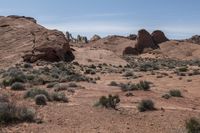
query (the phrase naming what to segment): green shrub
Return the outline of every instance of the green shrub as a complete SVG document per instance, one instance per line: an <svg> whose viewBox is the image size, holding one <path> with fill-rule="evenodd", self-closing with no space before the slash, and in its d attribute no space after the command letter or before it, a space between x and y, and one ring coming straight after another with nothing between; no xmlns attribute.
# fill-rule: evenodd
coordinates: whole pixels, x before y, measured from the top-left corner
<svg viewBox="0 0 200 133"><path fill-rule="evenodd" d="M181 91L176 89L172 90L169 91L170 96L175 97L182 97Z"/></svg>
<svg viewBox="0 0 200 133"><path fill-rule="evenodd" d="M89 68L85 70L85 74L89 74L93 75L97 73L96 72L95 69L93 69Z"/></svg>
<svg viewBox="0 0 200 133"><path fill-rule="evenodd" d="M52 83L47 84L47 88L52 88L59 83L55 82L52 82Z"/></svg>
<svg viewBox="0 0 200 133"><path fill-rule="evenodd" d="M131 83L123 84L125 83L120 83L119 85L121 88L121 90L126 92L127 91L131 91L138 90L138 89L137 85Z"/></svg>
<svg viewBox="0 0 200 133"><path fill-rule="evenodd" d="M186 120L186 128L188 133L200 133L200 121L198 119L194 118L190 118L187 122Z"/></svg>
<svg viewBox="0 0 200 133"><path fill-rule="evenodd" d="M41 94L45 95L48 100L51 100L49 93L45 90L40 89L36 88L32 88L34 89L29 90L25 93L24 98L35 98L36 95L40 95Z"/></svg>
<svg viewBox="0 0 200 133"><path fill-rule="evenodd" d="M22 122L26 121L29 122L33 122L35 118L35 110L25 107L17 107L15 104L7 102L8 103L0 103L0 123L7 123L18 122Z"/></svg>
<svg viewBox="0 0 200 133"><path fill-rule="evenodd" d="M61 93L55 92L51 94L51 97L53 101L57 101L68 102L68 98L66 97L65 93Z"/></svg>
<svg viewBox="0 0 200 133"><path fill-rule="evenodd" d="M138 109L140 112L149 111L155 110L154 104L152 100L143 100L139 103L138 108Z"/></svg>
<svg viewBox="0 0 200 133"><path fill-rule="evenodd" d="M79 86L75 83L69 83L68 86L71 87L75 88Z"/></svg>
<svg viewBox="0 0 200 133"><path fill-rule="evenodd" d="M25 88L24 84L19 82L16 82L12 84L11 89L13 90L17 90L15 91L20 90L25 90Z"/></svg>
<svg viewBox="0 0 200 133"><path fill-rule="evenodd" d="M38 94L40 95L36 95L35 98L35 103L38 105L47 105L47 97L43 94Z"/></svg>
<svg viewBox="0 0 200 133"><path fill-rule="evenodd" d="M126 74L122 75L126 77L130 77L134 76L134 73L130 71L128 71L124 73Z"/></svg>
<svg viewBox="0 0 200 133"><path fill-rule="evenodd" d="M113 95L109 95L108 97L103 96L101 97L96 105L97 106L103 106L101 107L116 109L117 104L120 102L120 99L118 95L112 96Z"/></svg>

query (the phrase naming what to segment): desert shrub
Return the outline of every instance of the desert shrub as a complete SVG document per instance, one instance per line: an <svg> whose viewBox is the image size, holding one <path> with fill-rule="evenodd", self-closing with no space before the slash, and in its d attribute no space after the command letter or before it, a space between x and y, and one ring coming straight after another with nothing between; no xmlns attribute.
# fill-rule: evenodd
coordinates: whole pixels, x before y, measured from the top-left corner
<svg viewBox="0 0 200 133"><path fill-rule="evenodd" d="M20 90L25 90L25 88L24 84L19 82L16 82L12 84L11 89L13 90L17 90L15 91Z"/></svg>
<svg viewBox="0 0 200 133"><path fill-rule="evenodd" d="M57 101L68 102L68 98L66 97L65 93L61 93L55 92L51 94L51 97L53 101Z"/></svg>
<svg viewBox="0 0 200 133"><path fill-rule="evenodd" d="M24 66L24 68L33 68L31 64L29 63L25 63Z"/></svg>
<svg viewBox="0 0 200 133"><path fill-rule="evenodd" d="M145 71L146 72L147 71L158 70L159 68L157 65L151 62L146 62L141 64L140 63L139 70L141 71Z"/></svg>
<svg viewBox="0 0 200 133"><path fill-rule="evenodd" d="M181 72L187 72L188 71L188 67L186 66L185 66L178 68L178 71Z"/></svg>
<svg viewBox="0 0 200 133"><path fill-rule="evenodd" d="M67 84L57 84L53 87L56 88L53 90L58 91L68 90L68 88L69 88Z"/></svg>
<svg viewBox="0 0 200 133"><path fill-rule="evenodd" d="M111 81L109 85L112 86L118 86L118 85L115 81Z"/></svg>
<svg viewBox="0 0 200 133"><path fill-rule="evenodd" d="M188 133L200 133L200 121L198 119L194 118L190 118L187 122L186 120L186 128Z"/></svg>
<svg viewBox="0 0 200 133"><path fill-rule="evenodd" d="M125 72L126 73L122 76L129 77L134 76L134 73L130 71L129 71Z"/></svg>
<svg viewBox="0 0 200 133"><path fill-rule="evenodd" d="M175 97L182 97L181 91L176 89L172 90L169 91L170 96Z"/></svg>
<svg viewBox="0 0 200 133"><path fill-rule="evenodd" d="M138 108L138 110L141 112L148 111L155 110L154 103L152 100L143 100L139 103Z"/></svg>
<svg viewBox="0 0 200 133"><path fill-rule="evenodd" d="M3 103L0 102L0 123L5 123L18 122L22 122L26 121L29 122L33 122L35 118L35 110L25 107L19 107L14 104L9 102Z"/></svg>
<svg viewBox="0 0 200 133"><path fill-rule="evenodd" d="M163 97L161 98L168 99L171 97L169 94L165 94L161 96Z"/></svg>
<svg viewBox="0 0 200 133"><path fill-rule="evenodd" d="M127 91L131 91L138 90L138 86L135 84L129 83L123 84L125 83L120 83L119 85L121 88L121 90L126 92Z"/></svg>
<svg viewBox="0 0 200 133"><path fill-rule="evenodd" d="M118 95L113 96L111 95L107 96L109 97L103 96L101 97L97 103L96 106L101 106L102 107L116 109L117 104L120 102L120 99Z"/></svg>
<svg viewBox="0 0 200 133"><path fill-rule="evenodd" d="M96 74L96 73L95 69L89 68L85 70L85 74L92 74L92 75Z"/></svg>
<svg viewBox="0 0 200 133"><path fill-rule="evenodd" d="M24 98L35 98L36 95L40 95L41 94L45 95L48 100L51 100L49 93L45 90L40 89L36 88L34 88L29 90L25 93Z"/></svg>
<svg viewBox="0 0 200 133"><path fill-rule="evenodd" d="M71 87L75 88L79 86L75 83L69 83L68 86Z"/></svg>
<svg viewBox="0 0 200 133"><path fill-rule="evenodd" d="M8 95L4 94L0 94L0 103L7 102L9 102L9 98Z"/></svg>
<svg viewBox="0 0 200 133"><path fill-rule="evenodd" d="M5 74L4 72L3 78L4 76L3 85L5 86L9 86L16 82L20 82L25 83L27 80L25 74L20 70L16 68L11 68L7 70Z"/></svg>
<svg viewBox="0 0 200 133"><path fill-rule="evenodd" d="M148 91L150 88L150 82L146 81L140 81L137 85L137 87L141 90Z"/></svg>
<svg viewBox="0 0 200 133"><path fill-rule="evenodd" d="M52 82L52 83L47 84L47 88L52 88L59 83L55 82Z"/></svg>
<svg viewBox="0 0 200 133"><path fill-rule="evenodd" d="M43 94L38 94L40 95L36 95L35 98L35 103L38 105L47 105L47 97Z"/></svg>

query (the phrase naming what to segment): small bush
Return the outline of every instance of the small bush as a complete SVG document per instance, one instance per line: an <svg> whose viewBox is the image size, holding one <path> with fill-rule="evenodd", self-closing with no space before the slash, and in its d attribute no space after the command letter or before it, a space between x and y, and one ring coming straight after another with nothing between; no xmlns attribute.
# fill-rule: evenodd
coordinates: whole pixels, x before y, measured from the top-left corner
<svg viewBox="0 0 200 133"><path fill-rule="evenodd" d="M47 88L52 88L59 83L55 82L52 82L52 83L47 84Z"/></svg>
<svg viewBox="0 0 200 133"><path fill-rule="evenodd" d="M19 82L16 82L12 84L11 89L13 90L17 90L15 91L20 90L25 90L25 88L24 84Z"/></svg>
<svg viewBox="0 0 200 133"><path fill-rule="evenodd" d="M18 122L22 122L26 121L29 122L33 122L35 118L35 110L25 107L17 107L15 104L11 103L7 102L9 103L0 103L0 123L7 123Z"/></svg>
<svg viewBox="0 0 200 133"><path fill-rule="evenodd" d="M103 106L101 107L116 109L117 104L120 102L120 99L118 95L112 96L113 95L109 95L108 97L103 96L101 97L96 105L97 106Z"/></svg>
<svg viewBox="0 0 200 133"><path fill-rule="evenodd" d="M139 103L138 108L138 110L141 112L147 111L151 110L149 111L155 110L154 104L152 100L143 100Z"/></svg>
<svg viewBox="0 0 200 133"><path fill-rule="evenodd" d="M134 73L130 71L128 71L124 73L126 74L122 75L126 77L130 77L134 76Z"/></svg>
<svg viewBox="0 0 200 133"><path fill-rule="evenodd" d="M71 87L75 88L79 86L75 83L69 83L68 86Z"/></svg>
<svg viewBox="0 0 200 133"><path fill-rule="evenodd" d="M114 81L110 81L112 82L108 85L113 86L118 86L118 84Z"/></svg>
<svg viewBox="0 0 200 133"><path fill-rule="evenodd" d="M186 122L186 128L188 133L200 133L200 121L199 120L195 118L192 118L187 121Z"/></svg>
<svg viewBox="0 0 200 133"><path fill-rule="evenodd" d="M35 98L35 103L38 105L47 105L47 97L43 94L38 94L40 95L36 95Z"/></svg>
<svg viewBox="0 0 200 133"><path fill-rule="evenodd" d="M68 102L68 98L66 97L65 93L61 93L55 92L51 94L51 97L53 101L57 101Z"/></svg>
<svg viewBox="0 0 200 133"><path fill-rule="evenodd" d="M127 91L131 91L138 90L138 89L137 85L131 83L123 84L125 83L120 83L120 85L119 85L121 88L121 90L126 92Z"/></svg>
<svg viewBox="0 0 200 133"><path fill-rule="evenodd" d="M140 81L137 85L140 90L148 91L150 88L150 83L147 81Z"/></svg>
<svg viewBox="0 0 200 133"><path fill-rule="evenodd" d="M34 88L30 90L25 93L24 98L35 98L36 95L40 95L41 94L45 95L48 100L51 100L49 94L46 90L38 89L39 88Z"/></svg>
<svg viewBox="0 0 200 133"><path fill-rule="evenodd" d="M188 71L188 67L186 66L185 66L178 68L178 71L181 72L187 72Z"/></svg>
<svg viewBox="0 0 200 133"><path fill-rule="evenodd" d="M163 97L161 98L168 99L171 97L169 94L165 94L161 96Z"/></svg>
<svg viewBox="0 0 200 133"><path fill-rule="evenodd" d="M175 97L182 97L181 91L176 89L174 90L170 90L169 92L170 96Z"/></svg>

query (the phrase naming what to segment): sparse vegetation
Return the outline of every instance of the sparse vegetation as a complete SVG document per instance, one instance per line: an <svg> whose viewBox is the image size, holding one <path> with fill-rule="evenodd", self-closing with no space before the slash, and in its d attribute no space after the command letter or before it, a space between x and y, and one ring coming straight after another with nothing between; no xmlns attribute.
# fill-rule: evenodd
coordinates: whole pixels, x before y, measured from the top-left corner
<svg viewBox="0 0 200 133"><path fill-rule="evenodd" d="M175 97L182 97L181 91L176 89L171 90L169 92L170 96Z"/></svg>
<svg viewBox="0 0 200 133"><path fill-rule="evenodd" d="M47 97L43 94L38 94L40 95L36 95L35 98L35 103L38 105L47 105Z"/></svg>
<svg viewBox="0 0 200 133"><path fill-rule="evenodd" d="M52 99L53 101L57 101L68 102L68 98L66 97L65 93L64 93L55 92L51 94Z"/></svg>
<svg viewBox="0 0 200 133"><path fill-rule="evenodd" d="M21 122L25 122L23 121L29 122L33 122L35 119L35 110L30 108L17 106L15 104L8 102L0 102L0 123L4 123Z"/></svg>
<svg viewBox="0 0 200 133"><path fill-rule="evenodd" d="M25 93L24 98L35 98L36 95L40 95L41 94L45 95L48 100L51 100L49 93L45 90L40 89L36 88L34 88L29 90Z"/></svg>
<svg viewBox="0 0 200 133"><path fill-rule="evenodd" d="M117 82L113 81L111 81L109 85L112 86L118 86Z"/></svg>
<svg viewBox="0 0 200 133"><path fill-rule="evenodd" d="M17 90L15 91L20 90L25 90L25 88L24 84L19 82L16 82L12 84L11 89L13 90Z"/></svg>
<svg viewBox="0 0 200 133"><path fill-rule="evenodd" d="M186 122L186 128L188 133L200 133L200 120L199 120L195 118L191 118L187 121Z"/></svg>
<svg viewBox="0 0 200 133"><path fill-rule="evenodd" d="M152 100L143 100L139 103L138 108L138 109L140 112L149 111L155 110L154 103Z"/></svg>
<svg viewBox="0 0 200 133"><path fill-rule="evenodd" d="M117 104L120 102L120 99L118 95L113 96L111 95L107 96L109 97L103 96L101 97L97 103L96 106L101 106L102 107L116 109Z"/></svg>

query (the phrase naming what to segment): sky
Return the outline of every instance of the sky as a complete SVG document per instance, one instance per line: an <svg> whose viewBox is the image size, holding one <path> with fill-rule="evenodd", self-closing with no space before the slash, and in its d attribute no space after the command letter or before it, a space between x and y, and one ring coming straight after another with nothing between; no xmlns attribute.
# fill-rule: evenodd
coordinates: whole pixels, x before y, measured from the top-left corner
<svg viewBox="0 0 200 133"><path fill-rule="evenodd" d="M95 34L103 36L111 35L115 34L119 35L123 35L136 34L139 29L146 29L150 32L158 29L164 31L169 39L182 39L191 37L193 35L200 34L200 0L0 0L0 16L15 15L31 16L37 19L38 23L50 29L56 29L60 30L64 32L68 31L74 35L72 36L77 36L78 34L83 35L90 37Z"/></svg>

